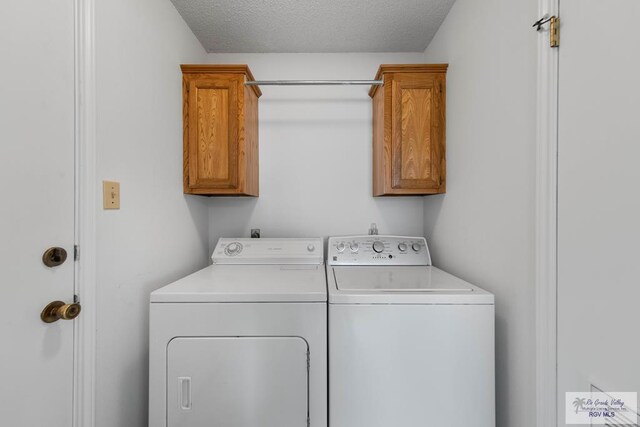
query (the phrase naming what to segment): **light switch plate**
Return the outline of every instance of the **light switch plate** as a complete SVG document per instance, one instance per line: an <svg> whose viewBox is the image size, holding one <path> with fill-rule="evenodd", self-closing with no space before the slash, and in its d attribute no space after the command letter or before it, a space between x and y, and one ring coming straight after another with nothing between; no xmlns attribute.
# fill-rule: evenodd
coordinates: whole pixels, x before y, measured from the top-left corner
<svg viewBox="0 0 640 427"><path fill-rule="evenodd" d="M120 209L120 183L112 181L103 181L103 209Z"/></svg>

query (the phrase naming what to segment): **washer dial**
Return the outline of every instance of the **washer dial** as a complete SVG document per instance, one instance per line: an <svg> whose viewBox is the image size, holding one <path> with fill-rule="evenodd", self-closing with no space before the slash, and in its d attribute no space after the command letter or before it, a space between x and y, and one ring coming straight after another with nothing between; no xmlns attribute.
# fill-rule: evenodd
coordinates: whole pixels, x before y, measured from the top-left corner
<svg viewBox="0 0 640 427"><path fill-rule="evenodd" d="M382 242L378 240L374 241L372 246L373 250L377 253L379 253L383 252L384 248L384 246L383 242Z"/></svg>

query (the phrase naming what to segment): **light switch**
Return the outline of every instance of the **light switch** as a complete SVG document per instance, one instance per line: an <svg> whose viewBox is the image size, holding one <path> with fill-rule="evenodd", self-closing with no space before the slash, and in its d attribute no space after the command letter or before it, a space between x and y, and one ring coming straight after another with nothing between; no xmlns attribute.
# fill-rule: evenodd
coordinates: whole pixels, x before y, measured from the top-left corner
<svg viewBox="0 0 640 427"><path fill-rule="evenodd" d="M103 181L103 209L120 209L120 182Z"/></svg>

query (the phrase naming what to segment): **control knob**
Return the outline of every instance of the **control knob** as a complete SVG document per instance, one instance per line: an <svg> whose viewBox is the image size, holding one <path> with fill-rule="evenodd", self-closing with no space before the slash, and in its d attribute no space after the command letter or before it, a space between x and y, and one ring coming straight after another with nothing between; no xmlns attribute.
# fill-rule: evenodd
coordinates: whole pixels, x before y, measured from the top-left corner
<svg viewBox="0 0 640 427"><path fill-rule="evenodd" d="M383 252L384 248L384 246L383 242L382 242L378 240L374 241L372 246L374 251L377 253L379 253Z"/></svg>
<svg viewBox="0 0 640 427"><path fill-rule="evenodd" d="M415 252L419 252L421 249L421 245L418 243L413 243L412 246L412 248Z"/></svg>
<svg viewBox="0 0 640 427"><path fill-rule="evenodd" d="M357 242L353 242L350 244L350 248L351 252L357 252L359 249L359 244Z"/></svg>
<svg viewBox="0 0 640 427"><path fill-rule="evenodd" d="M339 242L336 246L336 250L341 253L342 252L345 250L345 246L344 242Z"/></svg>
<svg viewBox="0 0 640 427"><path fill-rule="evenodd" d="M232 242L227 245L224 250L225 254L229 256L235 256L239 254L242 250L243 247L241 243L237 242Z"/></svg>
<svg viewBox="0 0 640 427"><path fill-rule="evenodd" d="M398 245L398 249L402 252L406 252L408 248L406 243L399 243Z"/></svg>

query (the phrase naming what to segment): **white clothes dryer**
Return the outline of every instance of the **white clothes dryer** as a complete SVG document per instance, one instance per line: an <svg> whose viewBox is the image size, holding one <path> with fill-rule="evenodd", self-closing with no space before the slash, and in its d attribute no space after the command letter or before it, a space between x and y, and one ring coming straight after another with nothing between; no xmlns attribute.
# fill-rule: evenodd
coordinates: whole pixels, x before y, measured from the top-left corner
<svg viewBox="0 0 640 427"><path fill-rule="evenodd" d="M212 257L213 265L151 293L150 302L150 342L149 425L153 427L327 427L327 300L322 239L222 239L218 242Z"/></svg>

